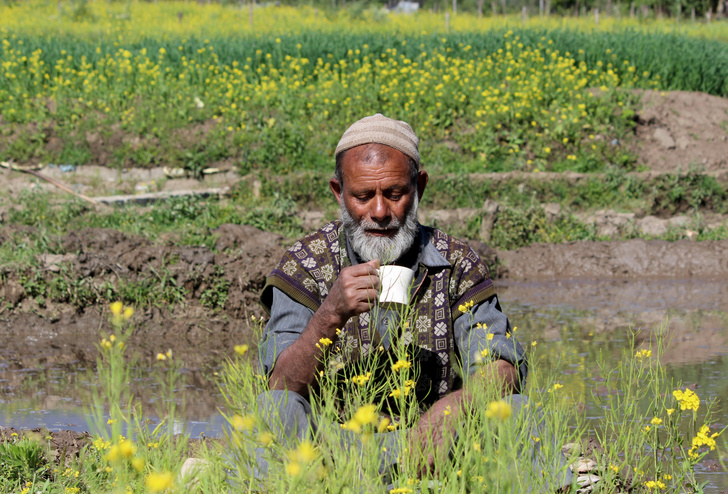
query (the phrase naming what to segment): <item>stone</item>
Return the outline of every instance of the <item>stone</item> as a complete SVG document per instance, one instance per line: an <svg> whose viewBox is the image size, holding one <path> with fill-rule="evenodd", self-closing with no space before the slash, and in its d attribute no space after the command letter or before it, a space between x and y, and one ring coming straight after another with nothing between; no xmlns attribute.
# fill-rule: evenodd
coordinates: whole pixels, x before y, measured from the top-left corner
<svg viewBox="0 0 728 494"><path fill-rule="evenodd" d="M68 262L73 262L77 257L77 255L69 253L64 255L58 254L43 254L39 257L44 269L51 272L60 272L62 264Z"/></svg>
<svg viewBox="0 0 728 494"><path fill-rule="evenodd" d="M546 215L547 221L555 221L561 218L562 214L562 209L560 204L556 203L548 203L546 204L542 204L542 208Z"/></svg>
<svg viewBox="0 0 728 494"><path fill-rule="evenodd" d="M657 236L665 234L667 231L667 220L663 220L654 216L646 216L637 222L637 227L643 234L648 235L653 235Z"/></svg>
<svg viewBox="0 0 728 494"><path fill-rule="evenodd" d="M676 143L679 149L684 150L688 148L689 147L691 143L691 139L685 136L679 136Z"/></svg>
<svg viewBox="0 0 728 494"><path fill-rule="evenodd" d="M13 306L17 306L25 297L25 292L23 286L16 281L10 279L6 281L5 285L0 292L0 299L3 299L8 302Z"/></svg>
<svg viewBox="0 0 728 494"><path fill-rule="evenodd" d="M673 149L677 146L675 141L667 129L661 128L657 128L654 132L653 137L663 148L668 149Z"/></svg>
<svg viewBox="0 0 728 494"><path fill-rule="evenodd" d="M591 474L587 474L585 475L579 475L577 478L577 484L582 488L593 486L602 479L599 476Z"/></svg>
<svg viewBox="0 0 728 494"><path fill-rule="evenodd" d="M194 458L188 458L183 464L180 471L179 477L184 485L188 488L198 487L199 480L195 477L206 469L210 467L210 463L204 459Z"/></svg>
<svg viewBox="0 0 728 494"><path fill-rule="evenodd" d="M571 466L572 472L583 473L589 473L597 467L597 463L594 460L581 458L575 462Z"/></svg>
<svg viewBox="0 0 728 494"><path fill-rule="evenodd" d="M481 226L479 237L480 241L487 243L490 239L492 230L496 221L500 206L497 202L490 199L488 199L483 203Z"/></svg>
<svg viewBox="0 0 728 494"><path fill-rule="evenodd" d="M564 444L562 448L562 453L566 456L577 455L580 453L581 447L579 443L571 442L570 443Z"/></svg>

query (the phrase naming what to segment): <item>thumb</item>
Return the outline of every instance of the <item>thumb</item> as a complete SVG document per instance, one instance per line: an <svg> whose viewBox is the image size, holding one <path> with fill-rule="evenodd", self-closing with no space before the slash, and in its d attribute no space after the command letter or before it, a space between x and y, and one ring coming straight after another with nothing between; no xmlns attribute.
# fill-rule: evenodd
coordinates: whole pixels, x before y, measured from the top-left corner
<svg viewBox="0 0 728 494"><path fill-rule="evenodd" d="M375 269L379 269L380 265L380 261L379 259L375 259L368 262L366 263L370 265Z"/></svg>

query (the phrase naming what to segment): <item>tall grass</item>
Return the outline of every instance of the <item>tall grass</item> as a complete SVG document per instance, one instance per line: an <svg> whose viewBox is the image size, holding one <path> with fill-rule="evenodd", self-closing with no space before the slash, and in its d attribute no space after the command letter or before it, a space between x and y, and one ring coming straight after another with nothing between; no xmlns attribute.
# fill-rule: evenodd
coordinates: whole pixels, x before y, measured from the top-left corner
<svg viewBox="0 0 728 494"><path fill-rule="evenodd" d="M111 305L111 325L103 329L99 349L97 405L88 411L94 418L96 438L76 458L65 458L66 464L45 453L44 438L13 436L0 449L0 463L10 467L0 471L1 492L79 493L84 492L217 492L228 489L264 492L339 492L384 491L386 486L394 492L459 492L485 489L500 492L551 492L568 468L579 460L596 460L590 474L600 476L599 492L701 492L706 485L697 483L694 467L713 451L724 454L726 445L719 426L712 424L712 406L691 390L667 380L661 358L665 348L666 326L660 326L640 349L630 345L614 367L601 362L598 375L586 376L578 388L593 395L604 417L597 425L578 407L582 397L568 393L557 361L550 373L543 372L542 359L554 364L555 355L540 355L538 341L529 344L531 369L525 391L529 403L520 409L492 387L470 387L473 399L460 417L446 449L416 448L408 429L420 415L413 384L420 370L401 338L394 338L390 351L376 349L357 366L339 366L324 342L322 355L327 361L313 405L319 427L299 440L281 435L274 419L267 418L255 398L267 390L267 378L261 375L245 344L232 347L219 378L229 421L224 440L210 450L204 447L192 452L185 435L175 435L175 400L185 400L179 390L179 366L170 350L158 352L163 424L153 429L144 419L146 415L125 386L134 349L125 345L135 322L132 309L117 303ZM207 461L183 477L179 467L190 453ZM428 454L433 454L434 470L422 472L419 465ZM267 460L270 475L260 475L258 458ZM397 463L382 473L382 457ZM259 336L265 321L253 320ZM566 464L559 458L562 446L566 452ZM566 492L576 491L576 482Z"/></svg>

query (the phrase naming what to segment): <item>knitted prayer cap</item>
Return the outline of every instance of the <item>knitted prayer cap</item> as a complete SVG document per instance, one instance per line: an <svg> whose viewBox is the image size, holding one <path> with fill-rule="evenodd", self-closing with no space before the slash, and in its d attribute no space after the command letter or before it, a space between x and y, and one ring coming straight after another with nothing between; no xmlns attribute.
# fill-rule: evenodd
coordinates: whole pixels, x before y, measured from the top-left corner
<svg viewBox="0 0 728 494"><path fill-rule="evenodd" d="M419 168L420 164L420 155L418 149L418 138L407 122L391 119L377 112L375 115L363 118L351 125L344 133L335 150L335 157L347 150L360 145L373 143L386 145L398 150L414 160Z"/></svg>

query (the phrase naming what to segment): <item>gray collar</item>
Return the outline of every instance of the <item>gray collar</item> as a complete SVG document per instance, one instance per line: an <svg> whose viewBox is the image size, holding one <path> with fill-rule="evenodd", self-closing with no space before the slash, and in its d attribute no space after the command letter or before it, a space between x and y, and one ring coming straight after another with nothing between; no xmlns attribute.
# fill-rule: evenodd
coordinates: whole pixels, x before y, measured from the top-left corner
<svg viewBox="0 0 728 494"><path fill-rule="evenodd" d="M430 238L433 229L419 225L417 241L418 256L413 266L407 266L417 272L419 264L421 264L429 268L445 268L450 267L450 263L445 259L435 247ZM351 246L347 237L346 242L347 253L352 265L356 265L360 263Z"/></svg>

